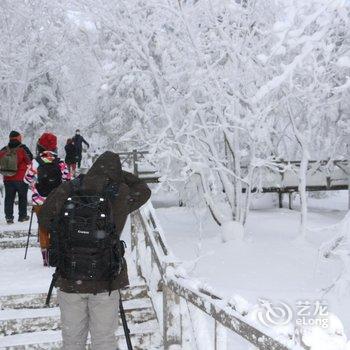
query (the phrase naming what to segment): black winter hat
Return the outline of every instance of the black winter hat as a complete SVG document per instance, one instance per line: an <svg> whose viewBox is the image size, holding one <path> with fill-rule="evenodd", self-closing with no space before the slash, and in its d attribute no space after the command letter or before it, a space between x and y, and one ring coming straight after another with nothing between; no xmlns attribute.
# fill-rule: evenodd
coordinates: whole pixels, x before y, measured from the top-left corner
<svg viewBox="0 0 350 350"><path fill-rule="evenodd" d="M14 131L14 130L10 132L9 137L10 138L14 138L20 136L20 133L16 131Z"/></svg>

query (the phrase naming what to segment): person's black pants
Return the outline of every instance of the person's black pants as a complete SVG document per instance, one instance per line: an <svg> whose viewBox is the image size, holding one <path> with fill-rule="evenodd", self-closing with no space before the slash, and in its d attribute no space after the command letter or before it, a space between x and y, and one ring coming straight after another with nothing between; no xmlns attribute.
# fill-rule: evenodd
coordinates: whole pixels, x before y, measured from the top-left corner
<svg viewBox="0 0 350 350"><path fill-rule="evenodd" d="M77 158L78 168L82 167L81 166L82 156L82 152L80 152L79 154L78 152Z"/></svg>
<svg viewBox="0 0 350 350"><path fill-rule="evenodd" d="M6 219L13 219L14 217L13 213L14 209L14 204L16 193L18 193L19 219L27 217L27 199L28 185L22 181L4 181L5 193L5 215Z"/></svg>

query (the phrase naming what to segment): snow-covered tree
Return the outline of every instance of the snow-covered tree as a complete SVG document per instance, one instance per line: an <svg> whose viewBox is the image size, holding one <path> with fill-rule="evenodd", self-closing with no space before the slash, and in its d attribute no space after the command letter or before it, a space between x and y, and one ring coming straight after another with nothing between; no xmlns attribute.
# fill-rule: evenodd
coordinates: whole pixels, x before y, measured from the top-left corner
<svg viewBox="0 0 350 350"><path fill-rule="evenodd" d="M347 113L340 107L347 103L349 91L348 82L349 71L343 55L348 55L348 46L344 43L348 42L349 16L349 7L341 6L339 2L323 1L313 1L306 3L295 1L291 1L286 4L284 14L274 26L273 31L279 39L275 44L268 56L259 56L263 62L267 78L265 83L258 90L254 97L256 104L262 106L271 106L271 99L278 97L278 102L277 116L273 110L270 117L281 119L276 134L279 138L284 137L284 150L280 147L274 150L279 157L289 160L302 159L299 171L299 190L301 197L302 210L301 223L301 234L305 236L307 211L306 178L309 159L317 160L341 158L346 154L343 139L344 132L339 132L348 118Z"/></svg>
<svg viewBox="0 0 350 350"><path fill-rule="evenodd" d="M216 222L220 225L234 221L244 224L248 213L252 189L261 187L267 168L276 168L279 159L303 161L299 173L302 204L302 233L306 227L306 206L305 177L309 159L336 158L344 155L343 141L345 132L340 133L346 123L347 90L348 8L329 1L291 1L287 3L278 1L259 2L205 1L170 2L163 0L148 2L134 0L115 3L91 2L81 10L89 11L100 25L104 56L103 66L104 76L100 91L93 126L106 135L105 142L115 148L141 146L151 150L150 157L162 171L164 181L177 185L188 198L198 195L204 200Z"/></svg>
<svg viewBox="0 0 350 350"><path fill-rule="evenodd" d="M86 85L94 85L90 82L99 81L95 67L96 63L92 64L93 50L89 47L87 38L83 33L79 23L72 16L68 5L65 9L63 2L14 0L1 2L0 7L2 19L0 23L0 55L1 59L0 72L0 118L2 122L1 135L6 140L9 129L17 129L25 134L26 142L34 148L35 143L40 133L48 130L56 133L63 138L72 133L71 128L78 126L81 113L89 104L94 94L94 86L86 93L79 96L79 103L75 98L74 92L82 89ZM89 78L84 77L83 82L80 72L93 72L93 74L86 74Z"/></svg>
<svg viewBox="0 0 350 350"><path fill-rule="evenodd" d="M306 233L306 174L310 160L345 158L349 127L347 111L349 107L349 8L338 1L269 0L265 2L208 0L171 2L164 0L144 1L138 0L69 2L62 0L56 3L40 0L40 4L28 1L1 2L3 21L1 21L0 116L4 126L1 130L3 138L11 128L19 128L34 141L40 132L50 129L63 137L69 136L76 127L88 129L92 139L101 146L116 149L147 148L150 152L150 158L161 171L163 182L176 187L184 200L201 199L209 209L212 216L219 225L244 225L248 214L252 191L261 189L268 169L281 167L279 160L302 160L299 172L299 186L302 202L302 234Z"/></svg>

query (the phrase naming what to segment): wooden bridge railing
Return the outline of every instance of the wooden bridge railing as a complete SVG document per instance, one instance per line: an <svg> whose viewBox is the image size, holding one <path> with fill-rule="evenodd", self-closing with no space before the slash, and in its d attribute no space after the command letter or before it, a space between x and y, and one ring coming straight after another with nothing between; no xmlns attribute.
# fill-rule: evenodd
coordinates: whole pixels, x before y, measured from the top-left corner
<svg viewBox="0 0 350 350"><path fill-rule="evenodd" d="M184 349L186 344L193 340L193 334L189 336L189 330L194 327L191 321L193 314L202 313L208 315L211 320L212 326L210 330L212 345L204 349L225 350L227 342L226 337L226 332L231 331L245 339L260 350L291 350L295 344L291 338L280 340L260 329L258 322L254 323L236 310L235 306L225 301L211 291L201 287L192 279L188 278L178 269L179 264L166 245L161 228L151 204L148 204L140 210L133 213L131 217L131 243L132 253L136 263L138 274L146 280L150 295L159 321L163 329L164 349ZM299 345L298 349L308 349L304 347ZM199 345L197 349L203 349Z"/></svg>
<svg viewBox="0 0 350 350"><path fill-rule="evenodd" d="M250 191L254 192L259 191L263 193L277 193L279 198L279 206L283 207L283 194L289 194L289 208L292 209L292 194L299 192L299 183L298 174L300 166L300 161L287 161L281 160L273 163L273 167L262 167L258 169L261 182L259 188L252 186ZM349 190L349 209L350 207L350 165L348 160L309 160L308 165L306 191L326 191ZM134 150L131 152L117 152L120 156L123 166L127 164L129 169L136 175L142 178L148 183L155 183L159 182L160 177L152 166L149 170L142 169L145 164L140 165L148 153L147 151L140 151ZM93 162L98 156L97 154L91 156ZM243 183L242 190L244 193L246 189ZM242 170L247 169L247 166L242 165Z"/></svg>
<svg viewBox="0 0 350 350"><path fill-rule="evenodd" d="M345 190L349 188L350 174L350 165L348 160L311 160L308 162L307 181L306 191L313 191ZM251 188L254 192L259 190L263 193L269 193L274 192L280 194L281 197L283 193L291 194L298 191L298 174L301 161L287 161L281 160L273 163L273 166L259 168L260 174L262 181L260 188ZM117 152L120 156L123 166L127 165L134 174L143 178L148 182L159 182L159 176L156 170L152 166L149 170L140 169L140 163L144 167L143 161L149 153L148 151L142 151L134 150L130 152ZM89 155L93 163L98 156L98 154ZM242 165L242 171L248 167ZM247 189L243 186L242 190L244 193Z"/></svg>
<svg viewBox="0 0 350 350"><path fill-rule="evenodd" d="M327 191L350 190L350 165L348 160L309 160L306 176L306 191L310 192L319 191ZM252 188L252 191L259 191L263 193L277 193L279 197L279 206L283 207L283 194L289 194L289 208L292 209L292 194L299 192L299 177L300 161L285 161L281 160L273 163L273 167L263 167L258 170L262 183L260 188ZM349 209L350 207L350 191L349 193ZM243 191L247 190L243 187Z"/></svg>

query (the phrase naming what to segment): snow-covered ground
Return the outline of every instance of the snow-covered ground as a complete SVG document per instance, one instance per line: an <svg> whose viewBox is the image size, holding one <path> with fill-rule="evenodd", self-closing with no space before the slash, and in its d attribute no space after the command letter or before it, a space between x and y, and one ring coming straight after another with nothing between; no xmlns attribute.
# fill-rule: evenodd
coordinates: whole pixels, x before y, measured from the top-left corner
<svg viewBox="0 0 350 350"><path fill-rule="evenodd" d="M0 295L20 294L46 292L48 288L54 269L44 268L43 269L41 253L39 248L29 248L26 261L24 258L25 249L8 249L0 250L1 257L0 272ZM7 225L4 218L2 198L0 198L0 232L13 231L28 231L29 222L19 223L17 221L17 206L15 206L15 214L14 212L15 223L11 225ZM35 214L33 220L31 241L37 240L37 224ZM10 240L3 236L0 241L5 241ZM21 240L26 240L25 236L18 239Z"/></svg>
<svg viewBox="0 0 350 350"><path fill-rule="evenodd" d="M220 237L220 230L205 209L201 211L183 207L158 208L157 212L169 245L179 260L183 261L189 275L195 277L214 290L218 294L239 303L243 309L248 310L258 303L258 299L265 299L275 303L282 301L290 305L293 310L297 311L297 303L308 301L313 305L319 301L328 304L327 310L341 319L348 337L350 337L350 298L339 297L333 290L327 294L323 291L337 278L341 270L341 263L336 260L325 259L319 255L319 248L322 243L332 238L337 232L338 224L347 213L347 191L333 193L322 199L309 198L309 217L307 243L297 240L299 223L298 198L294 201L294 210L273 208L267 194L255 203L247 221L245 238L242 242L233 240L222 244Z"/></svg>
<svg viewBox="0 0 350 350"><path fill-rule="evenodd" d="M259 299L265 299L275 303L282 301L289 305L295 310L299 301L308 301L312 304L319 300L327 302L329 311L339 317L344 326L346 334L350 339L350 316L348 312L350 305L350 299L336 294L333 290L325 294L324 290L337 278L341 269L341 261L325 259L319 255L319 246L336 235L339 223L347 212L347 191L330 194L328 197L320 199L309 198L309 217L307 242L297 241L299 216L297 199L294 203L294 210L274 208L268 195L254 202L246 227L246 235L243 241L232 240L223 244L220 238L220 230L212 220L207 211L183 207L176 207L177 200L168 196L165 202L154 197L154 204L161 206L167 204L172 206L156 210L165 233L168 244L178 259L182 261L189 275L199 280L225 299L230 299L244 310L248 311L256 305ZM0 278L0 295L22 294L46 292L49 286L53 269L43 268L39 248L29 248L27 261L23 259L24 249L7 249L1 251ZM8 225L0 218L0 232L7 230L27 230L28 223ZM248 350L249 346L237 340L237 349ZM128 239L128 225L124 233L124 239ZM36 219L33 223L33 233L36 234Z"/></svg>
<svg viewBox="0 0 350 350"><path fill-rule="evenodd" d="M1 258L2 262L0 265L0 295L22 294L41 293L46 293L48 289L54 269L52 268L43 268L42 263L42 259L39 248L29 248L27 260L23 260L24 253L24 249L8 249L1 251Z"/></svg>

